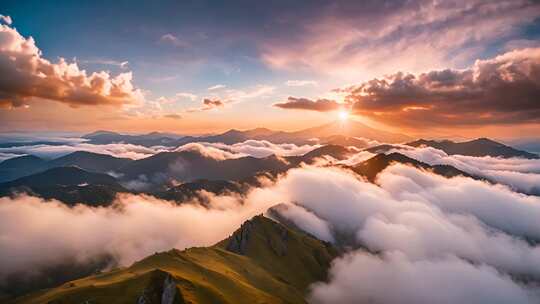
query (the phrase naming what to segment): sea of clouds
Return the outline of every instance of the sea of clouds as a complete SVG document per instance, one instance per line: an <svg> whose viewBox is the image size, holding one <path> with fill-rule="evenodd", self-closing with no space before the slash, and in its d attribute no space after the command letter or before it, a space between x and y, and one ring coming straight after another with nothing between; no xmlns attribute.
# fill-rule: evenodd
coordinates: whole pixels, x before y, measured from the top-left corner
<svg viewBox="0 0 540 304"><path fill-rule="evenodd" d="M128 265L157 251L211 245L227 237L246 220L271 208L280 215L316 237L348 250L333 262L328 281L315 283L310 288L308 300L314 303L457 303L539 303L540 273L540 197L521 193L530 181L517 178L508 180L501 179L504 174L539 174L539 160L507 159L484 157L450 156L437 149L407 147L396 151L430 164L450 164L468 173L486 178L490 181L461 177L447 178L422 170L399 164L392 165L379 174L373 184L346 169L328 166L304 166L290 170L275 181L266 181L262 187L252 188L243 196L203 194L210 204L203 208L195 202L176 204L149 196L127 194L119 195L111 207L66 206L61 203L23 195L15 198L0 198L0 284L14 274L36 275L44 268L70 260L86 263L104 255L111 256L121 265ZM282 149L282 155L304 154L309 148L290 145L276 145L255 141L234 145L196 143L177 148L181 150L194 150L217 159L235 158L241 155L264 156ZM373 156L363 150L341 163L352 165Z"/></svg>

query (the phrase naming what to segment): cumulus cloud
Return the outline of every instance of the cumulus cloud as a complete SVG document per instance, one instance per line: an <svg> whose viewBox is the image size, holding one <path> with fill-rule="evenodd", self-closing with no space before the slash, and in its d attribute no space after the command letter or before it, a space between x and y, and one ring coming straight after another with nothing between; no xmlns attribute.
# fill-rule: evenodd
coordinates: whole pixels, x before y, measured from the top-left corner
<svg viewBox="0 0 540 304"><path fill-rule="evenodd" d="M539 300L530 291L514 282L507 276L499 274L495 269L482 265L476 266L454 257L435 260L410 261L405 255L395 252L385 253L380 257L359 252L338 260L334 263L330 274L331 278L331 283L320 283L313 286L313 290L309 298L311 303L356 303L365 302L392 304L424 304L439 303L443 304L462 303L514 303L529 304L535 303Z"/></svg>
<svg viewBox="0 0 540 304"><path fill-rule="evenodd" d="M353 104L352 111L358 114L365 115L389 124L404 125L454 125L540 122L540 106L537 101L540 95L540 48L530 48L508 52L490 59L476 61L471 68L463 70L438 70L417 75L399 72L380 79L374 79L347 89L349 94L345 99Z"/></svg>
<svg viewBox="0 0 540 304"><path fill-rule="evenodd" d="M273 104L274 107L285 109L310 110L320 112L327 112L337 110L343 107L343 105L333 100L325 99L309 100L311 99L304 98L288 97L287 101Z"/></svg>
<svg viewBox="0 0 540 304"><path fill-rule="evenodd" d="M131 72L123 73L113 76L104 71L87 74L86 70L81 70L76 62L70 63L61 57L57 63L53 63L43 57L41 52L32 37L24 38L16 29L4 24L0 24L0 76L0 105L11 107L26 105L32 97L41 98L65 103L72 106L89 105L119 105L140 103L144 99L141 91L133 86Z"/></svg>
<svg viewBox="0 0 540 304"><path fill-rule="evenodd" d="M527 303L539 300L528 287L523 285L513 277L540 278L540 268L533 266L540 261L540 248L535 245L540 233L536 219L540 210L540 198L516 193L505 187L463 177L458 177L450 179L403 165L394 165L382 172L377 180L378 185L369 183L348 172L332 168L306 167L292 170L275 185L267 196L279 201L291 202L307 211L307 216L301 212L289 213L286 218L315 235L319 235L328 227L336 244L347 244L382 254L382 258L371 256L365 261L365 250L359 249L352 254L353 258L338 259L331 271L332 275L330 283L314 285L311 297L312 301L324 303L356 303L373 299L412 303L424 298L430 304L440 296L441 303L453 303L452 295L459 294L470 302L489 298L492 280L497 279L500 283L516 289L519 293L508 296ZM462 277L487 275L481 286L473 285L482 290L482 297L466 298L468 288L458 285L455 292L446 293L449 287L443 284L444 288L414 289L403 298L386 298L382 291L388 288L387 284L379 286L383 281L372 281L374 286L356 294L354 287L347 292L348 282L358 282L354 276L376 276L378 272L364 272L364 268L351 265L351 260L359 259L365 267L375 260L390 273L401 271L386 255L396 253L403 257L404 266L419 277L413 276L414 283L397 275L394 288L406 290L423 279L442 267L447 267L452 276L448 278L439 273L441 280L452 280ZM433 266L432 270L422 269L425 264ZM315 222L311 215L316 215L320 220Z"/></svg>

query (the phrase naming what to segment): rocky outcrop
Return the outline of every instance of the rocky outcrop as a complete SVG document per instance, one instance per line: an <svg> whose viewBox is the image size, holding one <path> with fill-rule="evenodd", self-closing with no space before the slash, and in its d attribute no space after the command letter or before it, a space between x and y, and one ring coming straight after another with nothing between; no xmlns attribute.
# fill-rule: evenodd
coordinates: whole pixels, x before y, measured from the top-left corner
<svg viewBox="0 0 540 304"><path fill-rule="evenodd" d="M175 299L177 295L178 291L176 284L173 278L169 273L165 279L163 286L163 290L161 298L161 304L175 304Z"/></svg>
<svg viewBox="0 0 540 304"><path fill-rule="evenodd" d="M238 254L245 255L247 251L248 241L249 241L251 232L254 225L253 225L252 221L247 221L241 225L240 229L236 230L231 237L229 242L226 247L227 250Z"/></svg>
<svg viewBox="0 0 540 304"><path fill-rule="evenodd" d="M182 297L176 285L174 277L170 274L164 271L158 269L154 271L150 274L152 277L148 286L144 289L142 294L137 299L137 304L179 304L183 303Z"/></svg>

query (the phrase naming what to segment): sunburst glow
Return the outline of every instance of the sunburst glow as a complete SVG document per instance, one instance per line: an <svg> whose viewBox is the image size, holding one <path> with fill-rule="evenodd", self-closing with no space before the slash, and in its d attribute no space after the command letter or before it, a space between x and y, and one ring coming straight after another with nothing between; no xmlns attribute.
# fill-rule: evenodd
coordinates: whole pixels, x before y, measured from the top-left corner
<svg viewBox="0 0 540 304"><path fill-rule="evenodd" d="M343 110L339 111L338 116L338 117L340 121L344 121L348 120L349 116L349 112Z"/></svg>

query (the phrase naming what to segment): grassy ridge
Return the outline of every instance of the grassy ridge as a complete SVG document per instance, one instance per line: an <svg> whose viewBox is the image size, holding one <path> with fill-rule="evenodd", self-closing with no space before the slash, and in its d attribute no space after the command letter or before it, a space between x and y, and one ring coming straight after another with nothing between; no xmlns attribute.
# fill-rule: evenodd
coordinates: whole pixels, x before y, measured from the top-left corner
<svg viewBox="0 0 540 304"><path fill-rule="evenodd" d="M186 249L182 251L176 250L154 254L134 264L128 268L116 270L66 283L56 288L39 292L17 299L14 303L161 303L165 293L168 303L305 303L304 298L307 288L312 282L325 279L330 262L337 254L331 246L300 232L290 229L262 216L258 216L244 224L230 237L211 247Z"/></svg>

